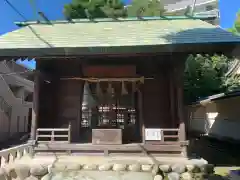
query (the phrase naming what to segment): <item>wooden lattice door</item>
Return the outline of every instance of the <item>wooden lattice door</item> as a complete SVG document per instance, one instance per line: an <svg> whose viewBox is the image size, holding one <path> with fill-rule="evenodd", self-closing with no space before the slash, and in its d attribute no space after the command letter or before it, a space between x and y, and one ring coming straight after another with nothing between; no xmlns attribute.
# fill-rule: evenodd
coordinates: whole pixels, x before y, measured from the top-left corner
<svg viewBox="0 0 240 180"><path fill-rule="evenodd" d="M83 104L81 126L83 130L79 130L88 134L86 138L90 141L91 134L90 133L91 129L96 128L110 128L112 129L117 128L121 128L123 133L123 143L138 142L140 141L140 131L139 124L137 116L137 97L136 93L121 94L118 90L117 84L114 91L110 92L105 92L100 96L90 92L94 92L94 85L87 90L85 88L85 99L86 99L93 104L85 102Z"/></svg>

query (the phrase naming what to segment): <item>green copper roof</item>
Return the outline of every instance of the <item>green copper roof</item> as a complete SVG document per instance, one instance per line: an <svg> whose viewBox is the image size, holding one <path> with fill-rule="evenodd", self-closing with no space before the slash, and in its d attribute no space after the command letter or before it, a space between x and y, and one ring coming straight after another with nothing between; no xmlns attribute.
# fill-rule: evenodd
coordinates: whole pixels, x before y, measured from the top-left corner
<svg viewBox="0 0 240 180"><path fill-rule="evenodd" d="M240 37L235 36L228 32L218 27L209 24L203 21L196 19L188 19L184 19L164 20L143 20L125 21L121 20L117 21L109 21L93 22L85 21L72 23L60 22L52 24L46 24L28 23L32 25L25 26L15 31L0 36L0 49L27 49L50 48L80 48L111 47L151 46L193 43L217 43L236 42L240 42Z"/></svg>
<svg viewBox="0 0 240 180"><path fill-rule="evenodd" d="M20 22L16 22L14 23L20 27L28 25L37 24L50 24L48 23L55 24L61 24L65 23L65 24L70 22L75 23L79 23L96 22L112 22L135 21L139 21L140 19L136 17L130 17L126 18L119 18L115 19L109 18L98 18L93 20L87 19L71 19L70 21L66 20L45 21L34 21ZM215 16L203 15L199 15L197 16L170 16L152 17L142 17L142 20L187 20L213 20L217 18Z"/></svg>

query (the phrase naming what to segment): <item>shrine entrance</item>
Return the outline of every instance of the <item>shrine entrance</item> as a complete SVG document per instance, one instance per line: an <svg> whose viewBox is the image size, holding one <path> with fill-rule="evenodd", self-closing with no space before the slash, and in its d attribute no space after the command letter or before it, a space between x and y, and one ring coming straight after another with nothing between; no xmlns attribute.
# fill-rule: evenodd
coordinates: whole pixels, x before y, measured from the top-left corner
<svg viewBox="0 0 240 180"><path fill-rule="evenodd" d="M122 129L122 143L128 143L139 142L141 141L140 134L140 127L138 119L137 98L138 97L137 92L128 93L129 86L123 87L124 85L120 83L102 83L101 92L95 93L93 92L99 91L98 85L94 84L85 83L84 87L84 91L82 105L82 109L81 128L80 133L83 132L85 140L81 139L86 142L92 142L92 129Z"/></svg>
<svg viewBox="0 0 240 180"><path fill-rule="evenodd" d="M136 80L131 81L131 79L121 78L101 78L93 80L89 79L85 79L84 86L84 90L82 102L82 116L80 126L80 130L81 142L85 142L88 143L92 142L92 129L120 129L122 133L122 143L137 143L141 142L141 133L140 126L138 118L138 95L139 79L135 78Z"/></svg>

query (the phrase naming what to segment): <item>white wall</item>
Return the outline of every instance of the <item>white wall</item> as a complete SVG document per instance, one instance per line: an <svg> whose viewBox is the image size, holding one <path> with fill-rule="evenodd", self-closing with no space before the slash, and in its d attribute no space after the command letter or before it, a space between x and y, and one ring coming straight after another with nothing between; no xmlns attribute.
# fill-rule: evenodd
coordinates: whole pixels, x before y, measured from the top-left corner
<svg viewBox="0 0 240 180"><path fill-rule="evenodd" d="M8 138L9 134L9 120L7 116L4 112L0 110L0 141L3 141Z"/></svg>
<svg viewBox="0 0 240 180"><path fill-rule="evenodd" d="M13 134L19 132L27 132L28 116L28 114L29 108L27 108L22 105L18 106L14 106L13 111L12 109L11 122L11 134Z"/></svg>
<svg viewBox="0 0 240 180"><path fill-rule="evenodd" d="M25 107L23 105L21 106L14 106L13 110L12 108L11 120L9 120L9 118L0 108L0 142L5 140L9 138L12 135L19 132L27 132L28 130L28 114L29 108ZM10 125L10 128L9 127ZM9 131L10 130L10 133Z"/></svg>
<svg viewBox="0 0 240 180"><path fill-rule="evenodd" d="M240 140L240 97L234 97L236 98L231 98L222 100L218 100L214 102L210 103L205 106L201 105L191 106L188 107L189 112L191 115L189 119L189 130L195 132L197 132L214 136L221 138L228 138L238 140Z"/></svg>

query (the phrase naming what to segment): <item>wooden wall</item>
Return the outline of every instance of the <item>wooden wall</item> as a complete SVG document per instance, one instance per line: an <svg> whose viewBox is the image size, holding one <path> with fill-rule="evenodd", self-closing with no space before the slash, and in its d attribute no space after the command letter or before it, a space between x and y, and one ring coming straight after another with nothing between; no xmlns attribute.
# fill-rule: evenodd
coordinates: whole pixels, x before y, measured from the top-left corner
<svg viewBox="0 0 240 180"><path fill-rule="evenodd" d="M39 116L40 122L39 120L38 126L42 128L48 128L46 127L53 128L55 124L54 120L55 122L56 115L55 117L56 108L55 103L54 103L56 99L55 92L55 81L50 82L52 83L47 83L43 78L40 82L39 91L39 97L40 95L39 102Z"/></svg>
<svg viewBox="0 0 240 180"><path fill-rule="evenodd" d="M63 61L46 60L38 62L42 76L40 85L39 112L39 116L38 127L45 128L49 127L60 128L67 128L70 122L72 126L72 136L73 142L79 135L79 120L81 116L81 103L83 83L82 81L77 81L73 80L69 81L61 81L60 78L64 77L81 76L81 71L82 69L79 62L74 61L68 62L63 60Z"/></svg>
<svg viewBox="0 0 240 180"><path fill-rule="evenodd" d="M158 75L155 76L153 80L146 80L142 89L143 101L143 115L144 123L146 128L170 128L171 126L170 102L169 85L169 81L167 72L163 71L162 72L160 71Z"/></svg>
<svg viewBox="0 0 240 180"><path fill-rule="evenodd" d="M57 128L66 127L70 121L73 129L72 134L73 140L78 140L81 135L80 129L81 107L84 81L71 80L67 81L60 81L59 78L62 77L82 76L82 62L79 60L50 60L46 61L42 60L41 63L46 64L39 68L42 72L46 72L51 75L52 80L50 84L41 83L39 123L38 122L39 127L46 127L53 126ZM170 80L172 68L168 59L162 60L156 60L160 57L147 57L150 60L146 60L146 57L134 57L136 58L131 57L131 59L126 59L120 63L123 64L136 64L136 71L139 76L151 77L154 79L146 80L141 88L142 102L142 116L140 119L144 122L140 122L147 128L169 128L173 127L173 120L177 123L178 119L171 119L172 117L171 113L178 113L175 111L171 112L171 101ZM101 60L95 62L95 64L101 64ZM112 65L113 60L110 61Z"/></svg>
<svg viewBox="0 0 240 180"><path fill-rule="evenodd" d="M73 140L77 140L75 139L79 136L79 132L81 113L81 103L82 95L81 97L83 82L81 81L59 81L58 88L58 101L57 118L58 120L56 125L59 127L63 128L67 128L69 123L71 123L72 132L72 136Z"/></svg>

